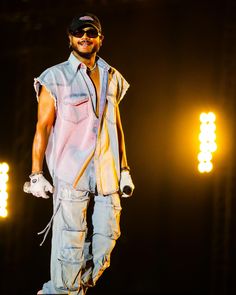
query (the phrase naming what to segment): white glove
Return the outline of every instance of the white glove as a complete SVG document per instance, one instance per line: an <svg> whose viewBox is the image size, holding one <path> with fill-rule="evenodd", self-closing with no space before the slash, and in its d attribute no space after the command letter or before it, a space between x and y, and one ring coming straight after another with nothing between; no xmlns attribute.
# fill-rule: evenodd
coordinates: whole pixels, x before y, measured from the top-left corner
<svg viewBox="0 0 236 295"><path fill-rule="evenodd" d="M46 199L50 197L45 193L48 192L53 193L53 187L45 178L42 173L37 173L39 174L32 174L28 177L30 177L30 182L25 182L23 189L25 193L30 193L37 197L41 197Z"/></svg>
<svg viewBox="0 0 236 295"><path fill-rule="evenodd" d="M123 170L122 172L121 170L120 186L120 190L122 194L121 197L130 197L133 193L133 191L135 187L132 180L130 173L128 170Z"/></svg>

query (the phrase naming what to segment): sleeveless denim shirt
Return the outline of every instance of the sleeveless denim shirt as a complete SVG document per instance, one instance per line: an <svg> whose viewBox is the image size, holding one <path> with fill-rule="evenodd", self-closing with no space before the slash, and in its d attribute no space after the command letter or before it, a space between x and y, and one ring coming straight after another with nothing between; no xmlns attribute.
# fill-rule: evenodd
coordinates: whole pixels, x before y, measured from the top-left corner
<svg viewBox="0 0 236 295"><path fill-rule="evenodd" d="M34 85L37 97L38 99L40 88L43 85L54 99L56 112L56 118L50 134L46 151L46 159L49 171L53 179L57 178L62 181L67 183L80 190L89 190L88 167L94 167L95 180L98 193L105 195L119 191L120 167L122 161L127 166L126 159L124 139L122 127L118 129L117 120L117 115L119 112L119 103L125 94L129 86L127 82L117 70L111 67L102 59L98 56L97 65L99 69L101 88L99 107L100 115L96 115L96 108L95 104L96 94L94 86L91 80L87 74L87 67L81 62L71 53L68 60L45 70L39 77L34 79Z"/></svg>

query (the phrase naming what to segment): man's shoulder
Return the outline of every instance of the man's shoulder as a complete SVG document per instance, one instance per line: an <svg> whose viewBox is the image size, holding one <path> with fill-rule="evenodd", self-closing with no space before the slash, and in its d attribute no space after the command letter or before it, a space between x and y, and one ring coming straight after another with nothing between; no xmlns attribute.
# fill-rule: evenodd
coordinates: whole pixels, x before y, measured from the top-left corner
<svg viewBox="0 0 236 295"><path fill-rule="evenodd" d="M120 71L115 68L116 67L111 66L109 71L110 75L110 77L113 82L120 83L126 82L126 79L124 77L120 72Z"/></svg>
<svg viewBox="0 0 236 295"><path fill-rule="evenodd" d="M47 68L42 72L40 76L44 76L51 75L60 74L58 73L63 72L67 69L69 65L69 61L68 60L63 62L62 62L54 65Z"/></svg>
<svg viewBox="0 0 236 295"><path fill-rule="evenodd" d="M118 77L122 77L122 75L119 70L118 71L115 67L111 66L110 68L110 72L113 76L114 75Z"/></svg>
<svg viewBox="0 0 236 295"><path fill-rule="evenodd" d="M120 72L114 67L109 64L108 62L99 56L98 57L98 66L99 64L102 68L106 68L109 69L109 73L113 75L122 76Z"/></svg>

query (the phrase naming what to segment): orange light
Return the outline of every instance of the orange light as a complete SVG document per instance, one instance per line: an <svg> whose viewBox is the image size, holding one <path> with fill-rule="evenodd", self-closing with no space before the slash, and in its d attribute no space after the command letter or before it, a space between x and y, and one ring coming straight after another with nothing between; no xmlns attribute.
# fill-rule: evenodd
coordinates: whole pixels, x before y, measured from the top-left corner
<svg viewBox="0 0 236 295"><path fill-rule="evenodd" d="M3 218L7 217L8 213L7 208L7 201L8 197L7 188L7 183L9 179L8 170L9 172L9 166L8 164L4 162L5 163L0 163L0 217L4 217Z"/></svg>
<svg viewBox="0 0 236 295"><path fill-rule="evenodd" d="M199 137L200 145L199 147L200 151L198 155L198 159L199 163L198 165L198 169L200 173L208 173L213 170L213 165L211 161L213 157L212 153L213 153L217 150L217 146L215 141L216 139L216 126L215 122L216 118L215 114L212 112L205 113L205 112L200 114L200 132Z"/></svg>

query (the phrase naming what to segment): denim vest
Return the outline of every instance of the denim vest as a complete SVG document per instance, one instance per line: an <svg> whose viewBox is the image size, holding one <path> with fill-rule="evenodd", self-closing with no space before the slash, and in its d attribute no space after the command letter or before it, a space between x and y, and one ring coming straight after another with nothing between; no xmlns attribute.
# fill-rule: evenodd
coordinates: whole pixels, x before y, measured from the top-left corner
<svg viewBox="0 0 236 295"><path fill-rule="evenodd" d="M99 69L101 88L99 107L100 112L99 117L96 113L95 101L96 95L94 85L86 72L87 68L83 63L81 63L72 53L67 61L52 67L44 71L39 77L35 79L34 85L38 99L41 84L44 85L55 101L56 114L56 118L50 134L46 151L46 160L52 178L57 178L73 186L74 188L82 190L89 190L88 167L93 167L94 171L94 175L98 193L105 195L118 191L119 187L121 157L126 159L126 155L120 153L120 144L124 145L123 138L123 130L117 130L117 119L118 105L128 89L129 85L119 72L107 64L104 60L99 57L97 63ZM119 135L121 133L121 140Z"/></svg>

